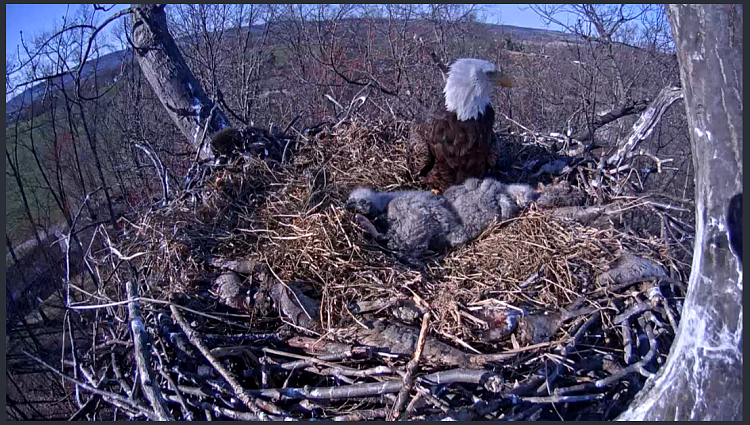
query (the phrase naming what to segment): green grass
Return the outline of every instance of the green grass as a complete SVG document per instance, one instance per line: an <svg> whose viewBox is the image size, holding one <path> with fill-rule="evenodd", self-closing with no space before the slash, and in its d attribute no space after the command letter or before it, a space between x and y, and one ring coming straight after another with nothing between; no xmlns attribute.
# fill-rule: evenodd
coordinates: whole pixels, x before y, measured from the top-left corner
<svg viewBox="0 0 750 425"><path fill-rule="evenodd" d="M49 108L31 119L6 122L6 148L15 163L17 150L17 167L22 180L32 215L37 226L45 226L58 223L64 220L64 216L49 190L31 150L30 130L33 123L33 133L35 148L41 158L51 158L53 137L52 124L53 118L57 124L58 138L69 131L67 113L63 105L57 105L54 118ZM16 180L12 175L11 167L6 157L6 231L15 245L21 243L33 236L33 229L28 219ZM91 154L82 125L78 124L77 133L81 136L76 140L80 159L91 167ZM77 183L78 179L73 169L63 170L63 180L68 196L72 195L72 188L78 187ZM93 167L90 173L83 172L88 189L100 186ZM118 87L99 100L100 105L108 105L107 99L117 94ZM48 178L52 180L52 186L56 186L54 170L45 170ZM114 176L107 170L105 164L105 177L111 185L114 181ZM80 114L73 110L73 121L80 124ZM71 199L72 207L77 206L77 200ZM45 166L44 159L41 166Z"/></svg>
<svg viewBox="0 0 750 425"><path fill-rule="evenodd" d="M17 162L16 167L21 177L31 213L37 226L44 226L57 223L64 220L64 216L54 201L52 194L46 187L42 174L30 149L31 143L29 131L33 122L33 133L36 149L41 157L48 156L52 130L51 123L52 117L50 112L46 112L29 120L7 123L6 132L6 148L15 164L17 155ZM6 157L6 232L15 244L21 243L33 236L33 229L26 213L20 191L15 178L12 174L12 169ZM52 179L51 171L47 176Z"/></svg>

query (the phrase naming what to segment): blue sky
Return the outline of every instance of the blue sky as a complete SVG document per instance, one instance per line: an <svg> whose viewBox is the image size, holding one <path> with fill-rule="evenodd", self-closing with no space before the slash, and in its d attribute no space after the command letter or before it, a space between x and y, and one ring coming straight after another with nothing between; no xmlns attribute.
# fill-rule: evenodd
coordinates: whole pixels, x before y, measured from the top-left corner
<svg viewBox="0 0 750 425"><path fill-rule="evenodd" d="M490 23L510 25L521 27L538 28L545 29L560 30L560 28L554 26L546 27L537 14L530 9L528 4L496 4L492 5L487 5L488 12L487 21Z"/></svg>
<svg viewBox="0 0 750 425"><path fill-rule="evenodd" d="M71 16L78 10L79 4L33 4L6 4L6 57L14 56L17 47L20 43L20 31L23 31L25 40L29 40L35 35L53 28L56 22L60 24L67 11ZM500 5L488 5L488 21L492 23L499 23L524 27L545 28L539 17L524 4L502 4ZM118 4L109 12L105 13L99 12L102 17L110 15L129 6L129 4ZM103 5L108 7L113 5Z"/></svg>
<svg viewBox="0 0 750 425"><path fill-rule="evenodd" d="M61 23L63 17L68 13L71 17L76 13L80 5L74 4L6 4L6 57L15 55L16 49L20 44L20 32L23 31L23 38L27 41L31 40L33 36L53 29L56 23ZM117 11L129 7L129 4L118 4L110 11L106 13L98 12L103 17L108 16ZM104 4L102 5L109 8L112 4Z"/></svg>

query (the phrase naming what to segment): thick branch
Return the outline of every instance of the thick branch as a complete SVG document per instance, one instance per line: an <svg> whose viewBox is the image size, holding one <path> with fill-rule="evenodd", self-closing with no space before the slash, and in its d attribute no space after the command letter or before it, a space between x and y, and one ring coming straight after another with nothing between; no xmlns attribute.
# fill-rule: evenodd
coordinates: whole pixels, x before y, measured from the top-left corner
<svg viewBox="0 0 750 425"><path fill-rule="evenodd" d="M431 51L429 54L430 57L433 62L439 69L443 78L444 82L447 81L447 76L449 72L449 70L448 66L443 63L437 56L435 52Z"/></svg>
<svg viewBox="0 0 750 425"><path fill-rule="evenodd" d="M222 111L216 110L214 114L210 113L214 105L188 67L178 47L168 29L163 5L140 5L132 4L132 31L135 53L143 73L170 116L182 133L196 149L201 149L200 159L211 158L212 154L208 144L201 146L201 130L205 121L210 120L208 131L209 136L228 126L229 121Z"/></svg>
<svg viewBox="0 0 750 425"><path fill-rule="evenodd" d="M423 317L422 325L416 349L412 360L407 365L403 380L404 385L399 392L397 399L389 416L388 417L389 420L396 420L400 417L400 413L406 402L408 396L413 387L414 381L413 375L416 370L424 348L427 334L430 316L430 312L426 312Z"/></svg>
<svg viewBox="0 0 750 425"><path fill-rule="evenodd" d="M150 345L148 341L149 337L144 324L140 311L140 306L135 300L138 296L136 284L128 280L126 284L128 296L131 301L128 306L130 325L134 343L134 354L136 361L142 389L154 410L155 414L159 421L174 420L159 389L158 384L154 378L154 374L149 361L150 357Z"/></svg>
<svg viewBox="0 0 750 425"><path fill-rule="evenodd" d="M592 139L596 130L609 123L626 116L643 112L648 106L648 100L640 100L636 102L629 102L625 104L619 105L610 111L601 115L597 115L593 122L589 124L586 128L572 135L571 138L581 141L587 141Z"/></svg>
<svg viewBox="0 0 750 425"><path fill-rule="evenodd" d="M250 394L282 400L317 399L347 399L355 397L365 397L399 392L404 385L402 379L371 383L354 384L346 386L328 387L280 388L276 389L254 390L249 391ZM489 389L495 389L498 378L495 374L485 370L455 369L426 375L417 379L431 385L459 383L482 385Z"/></svg>
<svg viewBox="0 0 750 425"><path fill-rule="evenodd" d="M642 114L628 135L617 143L617 151L607 160L608 164L619 164L630 153L635 149L639 142L647 138L654 129L668 108L677 100L683 97L683 90L677 87L665 87L660 92L656 98L646 110Z"/></svg>
<svg viewBox="0 0 750 425"><path fill-rule="evenodd" d="M180 312L173 304L170 308L172 316L185 333L189 340L203 355L206 359L227 382L232 390L242 403L246 406L263 421L269 417L263 410L267 410L276 411L277 409L271 404L254 398L248 391L244 389L240 383L211 353L208 348L198 336L197 332L192 329Z"/></svg>

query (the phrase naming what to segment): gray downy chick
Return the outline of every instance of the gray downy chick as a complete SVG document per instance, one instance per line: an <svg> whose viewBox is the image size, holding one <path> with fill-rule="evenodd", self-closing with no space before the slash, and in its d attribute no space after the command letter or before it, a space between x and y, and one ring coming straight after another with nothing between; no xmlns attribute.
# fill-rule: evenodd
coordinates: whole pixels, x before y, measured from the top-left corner
<svg viewBox="0 0 750 425"><path fill-rule="evenodd" d="M582 206L586 204L586 194L581 190L573 186L566 180L562 180L548 185L539 184L539 189L540 195L536 202L537 206L544 208L550 208L574 206Z"/></svg>
<svg viewBox="0 0 750 425"><path fill-rule="evenodd" d="M388 248L414 258L420 257L426 250L439 251L449 246L461 244L467 240L460 221L455 212L444 198L431 192L415 191L389 192L376 192L369 189L359 188L352 191L345 208L357 212L357 223L378 240L387 243ZM386 232L378 231L372 221L381 223L384 217Z"/></svg>
<svg viewBox="0 0 750 425"><path fill-rule="evenodd" d="M450 187L442 194L452 205L464 225L466 236L470 239L476 239L495 219L506 220L516 216L529 204L538 198L539 194L530 186L523 184L514 184L506 185L492 178L477 179L469 178L463 184Z"/></svg>

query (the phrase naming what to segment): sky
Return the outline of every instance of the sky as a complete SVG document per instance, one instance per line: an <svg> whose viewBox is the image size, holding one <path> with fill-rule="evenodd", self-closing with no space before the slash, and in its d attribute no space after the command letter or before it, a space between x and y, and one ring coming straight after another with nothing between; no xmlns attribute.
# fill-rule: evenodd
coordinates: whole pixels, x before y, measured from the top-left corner
<svg viewBox="0 0 750 425"><path fill-rule="evenodd" d="M52 30L56 22L60 24L67 11L72 17L77 11L80 4L6 4L6 57L14 56L17 48L20 44L20 32L23 31L23 39L29 41L33 36L43 32ZM117 11L129 7L129 4L117 4L113 9L108 12L98 12L102 17L109 16ZM113 4L102 4L102 6L109 8Z"/></svg>
<svg viewBox="0 0 750 425"><path fill-rule="evenodd" d="M25 41L29 40L35 35L52 29L56 22L60 23L67 12L72 15L76 12L79 6L78 4L36 4L32 5L26 4L6 4L6 57L14 56L17 48L20 43L20 31L23 31ZM523 27L540 28L546 28L539 17L524 4L488 5L488 21L492 23L499 23ZM106 13L98 12L104 17L130 6L127 4L116 4L112 10ZM106 3L106 7L113 6Z"/></svg>
<svg viewBox="0 0 750 425"><path fill-rule="evenodd" d="M545 26L537 14L530 9L528 4L495 4L493 5L488 5L488 13L487 20L489 23L502 24L522 27L557 30L561 28L554 26Z"/></svg>

